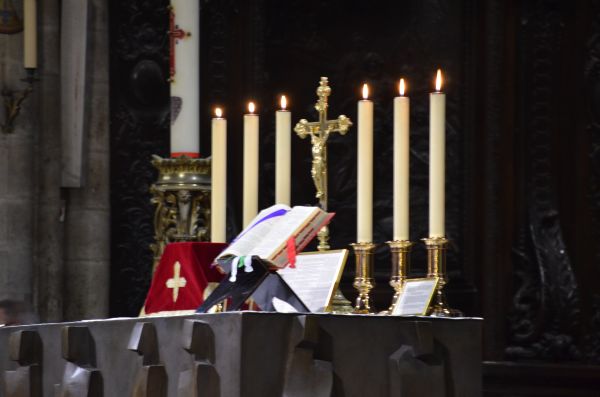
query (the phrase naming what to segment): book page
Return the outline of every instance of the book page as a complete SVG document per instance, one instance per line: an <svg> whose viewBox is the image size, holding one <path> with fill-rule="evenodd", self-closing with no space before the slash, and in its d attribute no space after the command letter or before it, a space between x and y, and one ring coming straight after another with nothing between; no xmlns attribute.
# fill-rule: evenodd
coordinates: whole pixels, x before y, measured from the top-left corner
<svg viewBox="0 0 600 397"><path fill-rule="evenodd" d="M303 253L297 256L296 267L292 268L288 267L278 270L278 273L305 305L312 313L325 311L331 303L331 299L338 284L346 262L348 250L342 250Z"/></svg>
<svg viewBox="0 0 600 397"><path fill-rule="evenodd" d="M411 279L406 280L405 282L399 299L392 311L392 315L425 315L436 288L439 279L435 277L433 278Z"/></svg>
<svg viewBox="0 0 600 397"><path fill-rule="evenodd" d="M321 211L315 207L310 207L296 206L289 211L283 218L279 219L267 234L265 234L260 242L251 252L252 255L256 255L262 258L269 259L273 259L272 256L278 252L282 247L286 245L289 238L294 235L297 230L303 226L306 222L311 220L311 215L317 211Z"/></svg>
<svg viewBox="0 0 600 397"><path fill-rule="evenodd" d="M236 238L229 246L229 247L220 254L219 258L229 255L237 256L255 254L253 251L260 245L265 236L269 234L274 225L280 222L282 217L291 211L290 207L279 204L270 207L261 211L252 221Z"/></svg>

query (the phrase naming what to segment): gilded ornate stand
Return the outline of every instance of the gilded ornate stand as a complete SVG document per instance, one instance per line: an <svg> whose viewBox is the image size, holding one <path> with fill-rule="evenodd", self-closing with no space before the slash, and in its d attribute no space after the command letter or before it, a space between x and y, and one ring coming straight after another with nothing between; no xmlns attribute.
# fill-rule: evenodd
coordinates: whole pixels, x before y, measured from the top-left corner
<svg viewBox="0 0 600 397"><path fill-rule="evenodd" d="M151 245L154 256L154 267L158 263L166 245L171 242L192 241L207 241L210 235L210 220L211 162L209 157L200 159L184 157L174 158L164 158L154 155L151 163L158 169L159 173L157 182L151 186L152 203L157 204L154 217L155 243Z"/></svg>
<svg viewBox="0 0 600 397"><path fill-rule="evenodd" d="M395 240L386 242L390 248L392 269L389 285L393 288L395 292L390 307L381 314L391 314L397 302L404 287L404 283L407 277L410 266L410 254L413 243L408 240Z"/></svg>
<svg viewBox="0 0 600 397"><path fill-rule="evenodd" d="M355 277L353 285L358 292L353 313L358 314L369 314L374 312L374 308L371 306L370 297L370 292L375 285L373 274L374 270L373 261L373 255L376 245L372 243L368 242L366 243L356 243L352 244L355 253L356 263Z"/></svg>
<svg viewBox="0 0 600 397"><path fill-rule="evenodd" d="M428 258L428 272L427 277L438 277L439 281L431 304L427 315L438 317L457 317L463 315L460 311L450 308L446 302L444 287L447 283L446 260L446 252L448 244L448 240L444 237L432 237L423 239L426 246Z"/></svg>

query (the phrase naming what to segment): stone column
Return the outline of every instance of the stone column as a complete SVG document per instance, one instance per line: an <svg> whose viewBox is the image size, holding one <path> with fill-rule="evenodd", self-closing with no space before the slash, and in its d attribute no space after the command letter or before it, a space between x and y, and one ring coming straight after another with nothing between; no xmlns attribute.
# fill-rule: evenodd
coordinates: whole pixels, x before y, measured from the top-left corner
<svg viewBox="0 0 600 397"><path fill-rule="evenodd" d="M23 102L21 112L15 123L14 132L7 134L0 131L0 299L13 299L32 303L32 281L34 182L35 140L37 125L35 99L38 94L34 92ZM11 90L23 90L26 86L21 80L25 75L22 58L22 33L11 35L0 35L0 88L4 87ZM5 111L0 111L0 122L4 122Z"/></svg>
<svg viewBox="0 0 600 397"><path fill-rule="evenodd" d="M62 321L63 317L63 206L61 196L61 135L59 115L60 71L60 0L45 0L38 3L39 49L39 81L34 88L34 94L39 97L39 111L40 127L38 133L37 171L38 179L38 197L36 211L37 216L35 260L36 278L36 300L37 310L42 321Z"/></svg>
<svg viewBox="0 0 600 397"><path fill-rule="evenodd" d="M88 33L86 97L89 99L85 106L86 110L83 171L84 179L84 187L67 189L67 197L65 235L65 320L106 317L108 313L109 293L110 249L110 225L109 178L110 174L109 151L109 93L108 70L108 7L105 1L95 0L90 2Z"/></svg>

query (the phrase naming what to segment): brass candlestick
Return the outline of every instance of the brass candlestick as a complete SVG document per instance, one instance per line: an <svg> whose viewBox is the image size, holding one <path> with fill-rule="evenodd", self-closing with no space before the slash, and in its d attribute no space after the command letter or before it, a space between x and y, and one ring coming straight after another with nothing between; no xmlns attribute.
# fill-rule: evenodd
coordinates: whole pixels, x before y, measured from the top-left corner
<svg viewBox="0 0 600 397"><path fill-rule="evenodd" d="M395 293L390 306L384 314L391 314L398 301L404 285L410 266L410 254L413 243L408 240L396 240L387 242L391 252L391 256L392 270L389 285L394 289Z"/></svg>
<svg viewBox="0 0 600 397"><path fill-rule="evenodd" d="M446 252L448 244L448 240L444 237L432 237L423 239L426 246L428 257L428 277L438 277L439 281L437 285L433 301L428 311L428 315L438 317L456 317L462 315L460 311L451 308L447 305L444 291L444 287L447 283L446 262Z"/></svg>
<svg viewBox="0 0 600 397"><path fill-rule="evenodd" d="M166 245L171 242L194 241L207 241L210 235L209 227L210 223L211 163L211 158L189 158L184 156L176 158L164 158L154 155L151 163L159 170L159 176L157 182L151 186L152 203L157 204L154 217L155 243L151 245L154 256L154 268L158 263Z"/></svg>
<svg viewBox="0 0 600 397"><path fill-rule="evenodd" d="M356 300L354 311L355 314L369 314L374 312L370 302L370 292L375 285L373 274L374 269L373 262L373 255L376 245L367 241L366 243L357 243L351 244L354 250L356 263L356 272L353 284L354 288L358 291L358 296Z"/></svg>

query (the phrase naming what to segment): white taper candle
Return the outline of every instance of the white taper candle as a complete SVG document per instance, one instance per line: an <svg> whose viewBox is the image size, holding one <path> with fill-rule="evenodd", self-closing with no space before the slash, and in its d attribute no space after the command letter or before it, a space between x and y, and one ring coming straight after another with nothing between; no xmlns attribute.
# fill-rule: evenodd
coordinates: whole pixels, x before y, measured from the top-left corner
<svg viewBox="0 0 600 397"><path fill-rule="evenodd" d="M276 111L276 157L275 161L276 165L275 176L275 202L279 204L284 204L289 206L291 202L290 196L291 184L291 112L286 109L287 101L285 96L281 96L281 110Z"/></svg>
<svg viewBox="0 0 600 397"><path fill-rule="evenodd" d="M394 187L393 230L393 240L409 240L409 175L410 153L409 149L410 101L408 97L404 95L404 79L401 79L399 86L400 96L394 98Z"/></svg>
<svg viewBox="0 0 600 397"><path fill-rule="evenodd" d="M243 227L247 227L258 212L259 158L259 116L254 114L255 106L251 101L248 106L249 113L244 115L244 134L243 163L244 167L243 172Z"/></svg>
<svg viewBox="0 0 600 397"><path fill-rule="evenodd" d="M172 157L178 157L184 155L191 157L198 157L200 153L199 108L199 39L200 35L199 16L199 0L171 0L171 24L170 31L172 48L171 49L171 131L170 140Z"/></svg>
<svg viewBox="0 0 600 397"><path fill-rule="evenodd" d="M358 131L357 156L357 243L372 242L373 189L373 102L368 99L368 87L365 83L363 86L363 100L358 101Z"/></svg>
<svg viewBox="0 0 600 397"><path fill-rule="evenodd" d="M24 67L29 69L32 68L37 68L37 0L24 0L23 5L24 35Z"/></svg>
<svg viewBox="0 0 600 397"><path fill-rule="evenodd" d="M227 181L227 123L226 119L222 117L222 110L218 107L215 111L215 118L212 119L212 140L211 163L211 178L212 182L211 197L211 242L223 243L226 242L226 219L227 197L226 191Z"/></svg>
<svg viewBox="0 0 600 397"><path fill-rule="evenodd" d="M430 163L429 182L429 237L445 237L445 111L446 101L445 94L441 92L441 87L442 79L440 70L438 69L436 81L436 92L430 93L430 144L429 159Z"/></svg>

